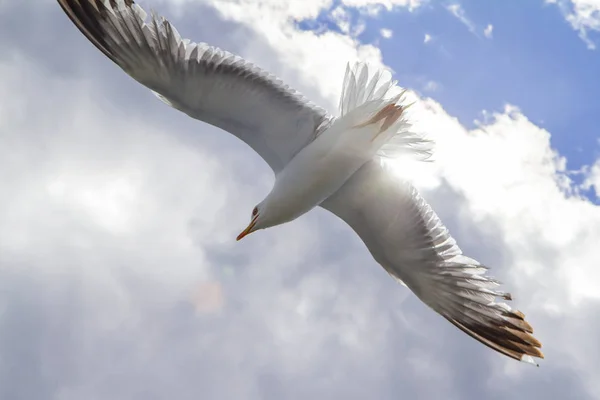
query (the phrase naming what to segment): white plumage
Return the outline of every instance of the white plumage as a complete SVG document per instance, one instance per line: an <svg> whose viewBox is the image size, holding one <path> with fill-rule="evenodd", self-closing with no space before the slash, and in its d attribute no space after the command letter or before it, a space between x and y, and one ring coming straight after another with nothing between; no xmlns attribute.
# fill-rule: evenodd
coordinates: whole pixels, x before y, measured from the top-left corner
<svg viewBox="0 0 600 400"><path fill-rule="evenodd" d="M514 359L533 363L533 357L543 358L540 347L522 313L495 301L499 297L510 301L510 295L497 290L499 283L484 275L486 268L476 261L465 256L434 212L411 185L396 178L379 159L404 153L424 159L430 156L431 143L412 132L405 118L403 92L392 94L397 87L387 71L371 71L363 62L347 68L340 103L340 116L334 117L271 75L237 56L203 43L196 44L182 38L167 20L154 16L149 19L144 11L131 0L58 0L66 14L92 43L133 78L153 91L162 101L194 118L221 128L237 136L263 157L277 175L273 190L253 211L250 224L238 239L254 231L290 221L318 206L329 210L347 223L362 239L375 259L392 276L406 285L425 303L461 330L490 347Z"/></svg>

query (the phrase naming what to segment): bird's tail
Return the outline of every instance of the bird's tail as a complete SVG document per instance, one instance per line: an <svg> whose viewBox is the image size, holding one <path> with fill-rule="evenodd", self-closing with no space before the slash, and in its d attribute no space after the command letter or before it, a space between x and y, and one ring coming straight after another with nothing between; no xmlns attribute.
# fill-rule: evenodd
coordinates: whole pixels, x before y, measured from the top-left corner
<svg viewBox="0 0 600 400"><path fill-rule="evenodd" d="M393 80L390 71L372 68L370 69L366 62L357 62L353 65L347 65L339 106L340 116L349 118L355 122L355 127L361 127L376 124L380 125L379 131L386 134L389 138L377 153L383 157L393 157L403 154L409 154L423 160L427 160L432 156L433 142L412 131L405 112L412 104L406 104L405 94L407 90L399 88ZM392 93L397 90L396 96Z"/></svg>

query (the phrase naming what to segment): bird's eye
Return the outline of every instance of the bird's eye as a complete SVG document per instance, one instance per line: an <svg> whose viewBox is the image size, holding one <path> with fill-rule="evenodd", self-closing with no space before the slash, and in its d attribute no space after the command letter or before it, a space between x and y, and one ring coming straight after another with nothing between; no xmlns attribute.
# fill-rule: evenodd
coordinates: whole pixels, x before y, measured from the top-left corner
<svg viewBox="0 0 600 400"><path fill-rule="evenodd" d="M252 215L253 217L257 215L258 211L257 207L255 207L252 212Z"/></svg>

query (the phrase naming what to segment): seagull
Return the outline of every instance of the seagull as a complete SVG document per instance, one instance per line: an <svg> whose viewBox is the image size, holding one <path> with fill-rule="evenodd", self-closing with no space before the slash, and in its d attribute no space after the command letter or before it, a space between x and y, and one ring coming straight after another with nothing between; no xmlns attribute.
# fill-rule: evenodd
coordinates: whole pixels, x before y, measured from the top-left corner
<svg viewBox="0 0 600 400"><path fill-rule="evenodd" d="M238 56L213 46L183 39L169 21L154 14L150 16L132 0L57 0L69 19L100 51L134 79L151 90L161 101L193 118L220 128L238 137L260 155L273 170L276 178L272 190L252 211L249 225L238 236L237 241L256 231L290 222L318 206L329 211L347 223L363 241L373 257L392 277L412 291L418 298L460 330L485 345L510 358L537 365L533 358L544 358L541 347L523 313L498 300L512 300L511 295L498 290L499 282L486 275L487 267L464 254L436 214L414 187L395 175L384 158L408 155L427 161L432 151L432 142L413 132L406 116L405 90L399 90L389 71L370 68L364 61L348 64L343 82L338 116L332 115L271 74Z"/></svg>

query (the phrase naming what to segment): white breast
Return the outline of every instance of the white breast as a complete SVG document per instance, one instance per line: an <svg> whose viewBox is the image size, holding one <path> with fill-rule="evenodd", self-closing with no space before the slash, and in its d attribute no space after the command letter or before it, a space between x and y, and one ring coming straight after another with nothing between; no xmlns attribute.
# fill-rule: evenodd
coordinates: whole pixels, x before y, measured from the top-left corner
<svg viewBox="0 0 600 400"><path fill-rule="evenodd" d="M331 127L298 153L277 176L275 184L271 192L265 200L265 206L278 216L277 221L272 221L273 225L291 221L314 208L334 193L366 162L373 158L382 144L383 137L372 140L378 133L379 126L371 125L360 128L349 128L343 119L339 119Z"/></svg>

